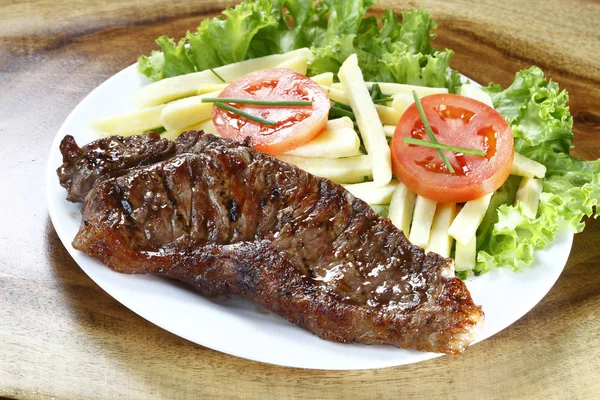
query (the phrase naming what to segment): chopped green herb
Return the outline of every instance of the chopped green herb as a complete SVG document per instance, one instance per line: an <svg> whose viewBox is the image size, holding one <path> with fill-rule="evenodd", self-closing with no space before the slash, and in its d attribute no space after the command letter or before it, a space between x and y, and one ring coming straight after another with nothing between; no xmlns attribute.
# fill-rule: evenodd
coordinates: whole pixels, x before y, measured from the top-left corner
<svg viewBox="0 0 600 400"><path fill-rule="evenodd" d="M381 90L380 85L376 83L372 85L369 89L370 96L373 102L373 103L378 104L386 103L393 100L393 96L389 94L384 94Z"/></svg>
<svg viewBox="0 0 600 400"><path fill-rule="evenodd" d="M393 101L393 97L384 97L379 99L373 100L374 105L375 104L382 104L389 103L387 102Z"/></svg>
<svg viewBox="0 0 600 400"><path fill-rule="evenodd" d="M217 102L215 105L217 107L228 111L241 116L249 120L270 126L276 126L276 122L271 120L265 119L251 114L237 108L224 103Z"/></svg>
<svg viewBox="0 0 600 400"><path fill-rule="evenodd" d="M244 104L257 105L280 106L312 106L312 101L302 100L293 101L283 100L257 100L253 99L233 98L218 98L206 97L201 100L202 103L211 103L218 102L225 103Z"/></svg>
<svg viewBox="0 0 600 400"><path fill-rule="evenodd" d="M336 106L331 106L330 108L329 115L329 119L336 118L344 117L348 117L352 119L353 120L355 120L355 116L353 112L344 109Z"/></svg>
<svg viewBox="0 0 600 400"><path fill-rule="evenodd" d="M166 129L163 127L158 127L158 128L145 131L144 134L147 133L154 132L158 134L161 134L166 132Z"/></svg>
<svg viewBox="0 0 600 400"><path fill-rule="evenodd" d="M416 92L413 89L412 94L422 122L427 133L429 137L432 142L437 143L437 140L430 126L424 111L420 100ZM446 166L448 170L453 175L455 172L453 168L445 154L441 149L438 149L438 153Z"/></svg>
<svg viewBox="0 0 600 400"><path fill-rule="evenodd" d="M225 79L220 76L213 68L210 68L210 70L221 82L226 83Z"/></svg>
<svg viewBox="0 0 600 400"><path fill-rule="evenodd" d="M460 147L456 146L448 145L437 142L433 142L412 138L406 137L403 139L404 143L421 146L433 148L441 150L447 150L459 153L475 155L480 156L485 156L485 152L481 150Z"/></svg>

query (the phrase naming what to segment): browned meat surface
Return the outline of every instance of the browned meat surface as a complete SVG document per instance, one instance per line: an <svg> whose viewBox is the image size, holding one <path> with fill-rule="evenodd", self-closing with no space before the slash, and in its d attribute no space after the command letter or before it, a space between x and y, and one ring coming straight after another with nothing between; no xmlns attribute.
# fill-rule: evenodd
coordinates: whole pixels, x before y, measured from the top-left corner
<svg viewBox="0 0 600 400"><path fill-rule="evenodd" d="M74 202L81 202L97 180L123 174L130 168L148 164L167 159L176 153L176 146L174 142L161 138L156 132L143 135L138 135L126 137L112 136L95 141L80 148L72 136L68 135L61 141L60 148L63 158L63 163L57 171L61 185L67 190L68 195L67 200Z"/></svg>
<svg viewBox="0 0 600 400"><path fill-rule="evenodd" d="M473 302L464 284L453 276L452 261L412 245L390 221L377 215L368 205L331 181L313 176L295 167L253 150L249 146L190 131L180 138L181 153L158 163L132 168L126 174L98 181L85 200L82 225L73 243L74 247L100 260L114 270L125 273L154 273L189 283L205 295L238 294L253 299L292 322L326 339L343 342L383 343L411 349L458 354L472 341L483 319L483 312Z"/></svg>

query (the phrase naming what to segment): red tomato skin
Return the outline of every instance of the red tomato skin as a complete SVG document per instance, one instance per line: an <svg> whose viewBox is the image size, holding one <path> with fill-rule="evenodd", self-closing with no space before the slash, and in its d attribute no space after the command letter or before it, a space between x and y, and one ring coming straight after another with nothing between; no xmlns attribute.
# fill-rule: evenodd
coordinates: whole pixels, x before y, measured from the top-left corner
<svg viewBox="0 0 600 400"><path fill-rule="evenodd" d="M272 68L253 72L232 83L222 91L219 97L224 98L234 98L280 100L312 100L312 106L286 107L278 107L231 104L236 107L257 116L276 121L277 125L273 127L249 120L217 107L213 107L212 116L213 122L220 136L237 141L242 141L248 136L252 137L253 148L271 155L281 154L307 143L323 131L326 126L330 104L329 98L320 86L310 79L291 70L280 68Z"/></svg>
<svg viewBox="0 0 600 400"><path fill-rule="evenodd" d="M398 124L390 145L392 152L392 168L395 176L400 180L412 191L424 197L440 202L452 202L461 203L476 199L494 191L504 183L510 174L514 155L514 141L512 132L508 123L497 111L481 102L466 97L450 94L439 94L423 97L421 100L426 116L440 143L475 149L486 149L486 157L471 155L455 156L454 152L444 151L457 173L453 175L448 172L435 149L405 144L403 138L416 135L425 140L429 140L428 136L414 128L420 126L421 120L415 104L411 105L405 112ZM455 116L443 119L444 111L435 109L443 104L446 110L460 110L458 118L450 111L449 115Z"/></svg>

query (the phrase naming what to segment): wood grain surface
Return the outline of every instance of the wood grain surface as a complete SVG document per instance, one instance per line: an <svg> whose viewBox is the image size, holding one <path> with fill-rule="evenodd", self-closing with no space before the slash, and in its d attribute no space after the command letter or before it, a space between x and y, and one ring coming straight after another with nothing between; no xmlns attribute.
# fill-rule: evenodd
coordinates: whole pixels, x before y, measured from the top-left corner
<svg viewBox="0 0 600 400"><path fill-rule="evenodd" d="M600 398L600 220L589 221L585 232L576 236L567 268L551 291L535 308L515 324L457 357L443 357L409 366L349 372L303 370L273 366L229 356L186 341L145 321L107 295L82 272L58 239L47 213L44 178L50 143L66 116L96 85L136 60L137 56L155 48L154 39L161 34L179 38L206 16L216 13L230 3L217 1L99 0L0 0L0 171L0 396L11 398L241 398L245 399L290 398L314 399L329 398L504 398L585 399ZM380 1L376 9L393 7L398 10L422 6L431 11L440 26L435 46L454 49L453 66L480 83L492 81L506 85L518 70L535 63L570 93L576 136L574 154L585 159L600 158L600 4L595 1L412 0L408 1Z"/></svg>

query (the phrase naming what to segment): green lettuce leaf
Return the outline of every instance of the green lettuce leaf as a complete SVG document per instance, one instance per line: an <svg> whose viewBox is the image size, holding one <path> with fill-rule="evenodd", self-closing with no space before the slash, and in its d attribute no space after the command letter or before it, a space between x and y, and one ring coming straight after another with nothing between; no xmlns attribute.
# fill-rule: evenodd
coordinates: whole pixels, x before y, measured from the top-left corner
<svg viewBox="0 0 600 400"><path fill-rule="evenodd" d="M580 233L584 226L582 219L586 216L592 216L600 200L600 160L584 161L569 155L573 136L572 129L573 121L569 111L567 92L559 90L558 84L546 79L540 68L533 67L517 73L514 82L505 90L493 84L486 88L491 97L495 107L509 122L515 137L515 150L545 165L547 170L536 218L526 217L520 205L513 205L517 182L516 178L512 178L493 196L490 206L478 231L477 246L478 252L476 274L483 273L494 267L511 266L515 271L533 263L534 251L544 248L554 240L557 231L561 228Z"/></svg>
<svg viewBox="0 0 600 400"><path fill-rule="evenodd" d="M365 17L367 10L374 4L375 0L327 0L317 1L295 0L248 0L233 8L229 8L220 16L202 21L196 30L177 42L165 36L156 39L163 53L154 52L149 56L140 56L138 66L139 71L154 81L165 78L216 67L252 58L281 53L304 47L311 47L315 58L309 62L309 76L325 72L337 73L343 61L350 55L356 52L366 80L406 83L429 86L446 87L454 93L460 84L457 73L449 67L452 51L435 51L430 45L435 36L432 32L437 26L429 13L421 9L402 12L402 24L391 10L386 10L380 21L375 16Z"/></svg>
<svg viewBox="0 0 600 400"><path fill-rule="evenodd" d="M152 81L156 81L160 80L164 78L164 53L160 51L153 50L149 56L143 56L139 57L138 62L138 71L147 77Z"/></svg>
<svg viewBox="0 0 600 400"><path fill-rule="evenodd" d="M258 57L265 54L254 55L249 53L250 45L254 37L263 29L277 26L278 21L270 12L272 2L267 0L260 0L241 3L234 8L229 8L224 11L222 16L203 20L199 26L196 32L188 32L186 36L190 46L190 54L197 71L200 71L244 60L249 58Z"/></svg>

